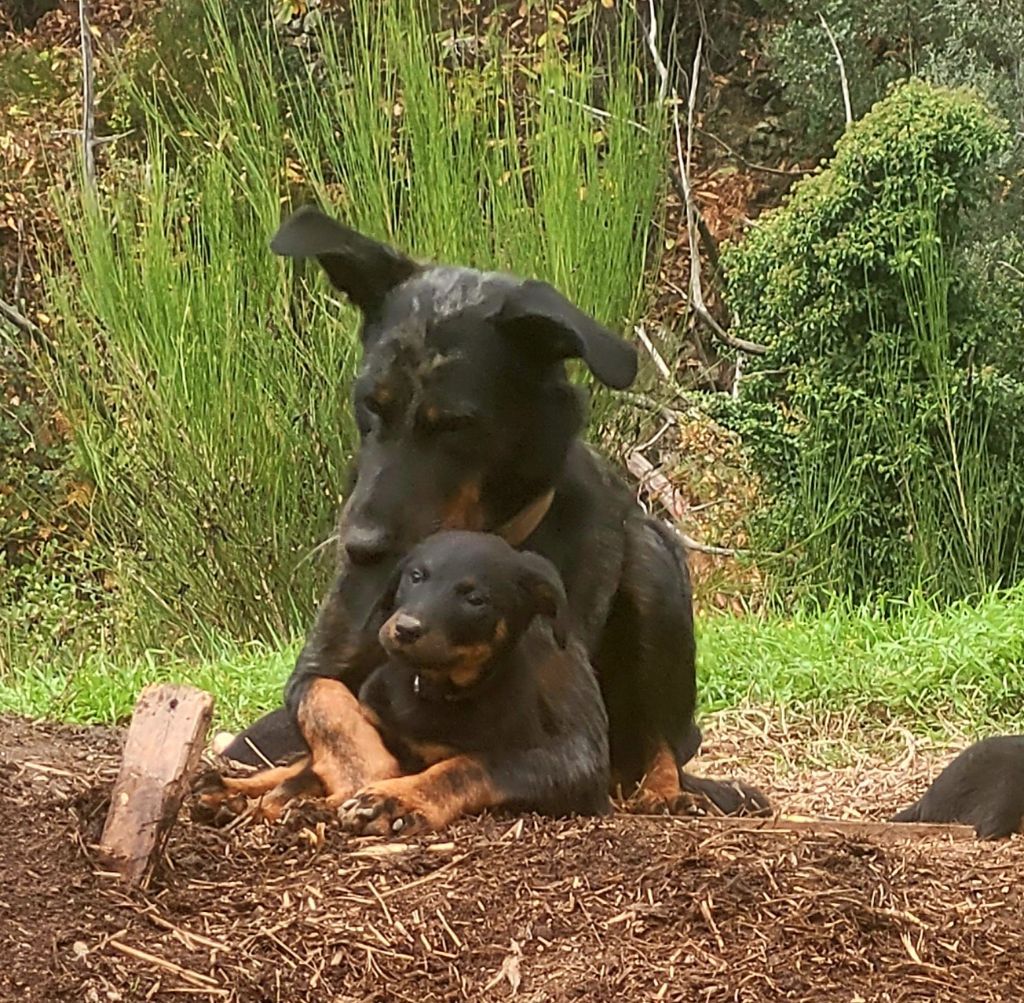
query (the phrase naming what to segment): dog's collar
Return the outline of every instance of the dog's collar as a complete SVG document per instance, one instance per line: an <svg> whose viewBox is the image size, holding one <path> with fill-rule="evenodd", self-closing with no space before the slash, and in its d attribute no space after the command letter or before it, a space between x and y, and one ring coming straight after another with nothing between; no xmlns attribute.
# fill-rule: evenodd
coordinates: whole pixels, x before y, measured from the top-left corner
<svg viewBox="0 0 1024 1003"><path fill-rule="evenodd" d="M528 504L493 532L514 547L518 547L528 539L536 529L547 514L553 501L555 489L551 488Z"/></svg>

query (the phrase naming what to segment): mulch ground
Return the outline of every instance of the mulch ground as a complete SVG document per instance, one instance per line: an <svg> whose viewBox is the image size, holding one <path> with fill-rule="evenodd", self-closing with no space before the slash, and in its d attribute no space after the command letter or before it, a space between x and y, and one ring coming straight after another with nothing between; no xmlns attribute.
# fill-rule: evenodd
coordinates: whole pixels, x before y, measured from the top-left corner
<svg viewBox="0 0 1024 1003"><path fill-rule="evenodd" d="M346 838L312 808L293 814L277 827L249 824L221 830L193 824L185 812L172 837L166 864L147 891L128 895L99 870L92 854L116 768L121 735L114 731L43 726L0 717L0 999L27 1003L210 1000L338 1003L447 1000L600 1001L622 1000L1005 1001L1017 999L1024 983L1024 917L1020 876L1024 855L1020 839L994 844L921 837L897 842L818 832L754 832L700 820L619 816L600 821L476 820L434 837L398 843ZM834 775L833 789L855 804L858 778L825 765L806 774L813 810L825 810L822 776ZM894 781L864 812L880 818L910 794ZM918 792L934 762L918 769L906 759L888 770ZM774 772L785 778L780 801L795 800L795 773L778 762ZM774 791L765 759L743 775ZM740 758L735 747L720 742L725 764Z"/></svg>

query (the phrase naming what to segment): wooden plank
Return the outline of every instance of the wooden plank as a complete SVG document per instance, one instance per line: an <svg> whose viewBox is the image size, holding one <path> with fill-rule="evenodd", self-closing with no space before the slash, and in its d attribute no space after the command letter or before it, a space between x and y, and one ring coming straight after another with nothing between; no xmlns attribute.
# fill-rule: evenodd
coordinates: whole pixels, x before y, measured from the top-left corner
<svg viewBox="0 0 1024 1003"><path fill-rule="evenodd" d="M779 815L770 817L724 817L706 816L699 818L699 824L723 830L780 834L785 833L802 833L814 835L837 835L883 842L897 842L925 839L940 839L958 841L977 839L974 827L959 824L905 823L871 820L837 819Z"/></svg>
<svg viewBox="0 0 1024 1003"><path fill-rule="evenodd" d="M114 786L109 810L99 848L103 862L130 884L146 884L164 847L199 759L212 717L213 697L204 691L184 685L156 684L145 688L138 698L126 739L120 772Z"/></svg>

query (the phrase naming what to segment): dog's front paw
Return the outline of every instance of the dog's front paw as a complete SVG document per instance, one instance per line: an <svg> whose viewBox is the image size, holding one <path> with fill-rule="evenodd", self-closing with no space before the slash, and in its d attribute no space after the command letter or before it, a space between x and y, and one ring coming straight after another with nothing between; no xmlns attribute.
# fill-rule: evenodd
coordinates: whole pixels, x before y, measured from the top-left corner
<svg viewBox="0 0 1024 1003"><path fill-rule="evenodd" d="M193 821L206 825L220 826L229 823L244 811L246 806L245 798L231 792L226 784L223 776L216 769L207 769L193 778L191 785L193 799L190 813Z"/></svg>
<svg viewBox="0 0 1024 1003"><path fill-rule="evenodd" d="M366 835L406 835L430 831L434 828L425 809L404 785L385 781L367 786L342 804L338 810L339 819L343 828L353 834Z"/></svg>

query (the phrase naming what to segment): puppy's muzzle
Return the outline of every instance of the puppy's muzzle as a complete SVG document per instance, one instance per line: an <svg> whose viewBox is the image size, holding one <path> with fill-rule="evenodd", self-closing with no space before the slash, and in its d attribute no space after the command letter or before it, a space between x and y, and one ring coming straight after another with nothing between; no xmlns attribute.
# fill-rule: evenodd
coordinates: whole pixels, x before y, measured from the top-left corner
<svg viewBox="0 0 1024 1003"><path fill-rule="evenodd" d="M405 613L396 613L381 629L381 642L388 651L399 651L416 643L427 632L422 620Z"/></svg>

